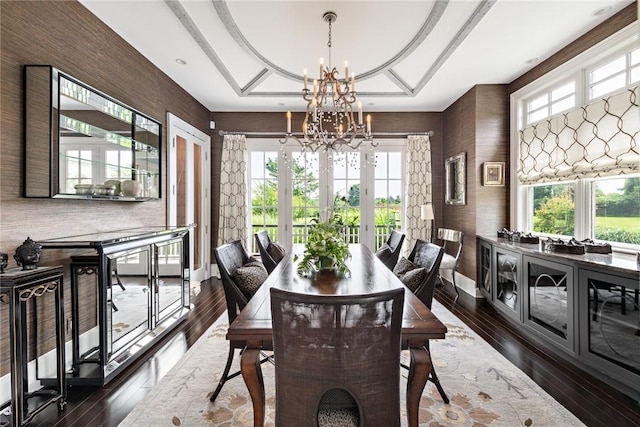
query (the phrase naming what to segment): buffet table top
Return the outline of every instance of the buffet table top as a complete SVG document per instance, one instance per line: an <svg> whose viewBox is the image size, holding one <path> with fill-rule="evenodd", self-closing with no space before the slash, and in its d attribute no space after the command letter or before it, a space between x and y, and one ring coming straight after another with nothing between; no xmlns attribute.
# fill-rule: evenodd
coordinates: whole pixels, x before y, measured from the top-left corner
<svg viewBox="0 0 640 427"><path fill-rule="evenodd" d="M615 270L623 273L640 274L640 263L636 255L618 252L615 251L610 254L586 253L581 255L575 254L570 254L547 251L543 250L540 244L536 243L520 243L511 241L506 238L498 238L497 236L479 235L476 237L490 242L504 248L513 250L531 255L540 256L560 262L564 259L588 267L588 266Z"/></svg>

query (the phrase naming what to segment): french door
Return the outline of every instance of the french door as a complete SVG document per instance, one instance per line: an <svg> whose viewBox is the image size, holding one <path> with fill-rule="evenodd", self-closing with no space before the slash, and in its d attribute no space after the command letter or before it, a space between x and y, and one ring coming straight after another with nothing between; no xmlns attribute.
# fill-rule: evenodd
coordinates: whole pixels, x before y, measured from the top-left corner
<svg viewBox="0 0 640 427"><path fill-rule="evenodd" d="M168 151L169 165L169 226L191 226L189 246L190 260L190 276L192 280L201 281L207 279L210 275L210 263L208 247L211 239L210 230L210 136L204 133L168 112L169 134L169 147ZM169 270L173 263L166 261L164 268ZM171 260L171 254L166 254L166 259Z"/></svg>
<svg viewBox="0 0 640 427"><path fill-rule="evenodd" d="M271 140L248 139L249 157L250 217L251 234L262 229L267 229L271 238L286 245L305 243L308 229L317 218L325 219L330 214L345 226L346 237L350 243L362 243L376 250L386 238L391 229L401 229L402 208L402 189L404 140L388 141L378 147L375 153L366 148L357 151L347 150L337 153L301 151L301 147L295 144L283 146Z"/></svg>

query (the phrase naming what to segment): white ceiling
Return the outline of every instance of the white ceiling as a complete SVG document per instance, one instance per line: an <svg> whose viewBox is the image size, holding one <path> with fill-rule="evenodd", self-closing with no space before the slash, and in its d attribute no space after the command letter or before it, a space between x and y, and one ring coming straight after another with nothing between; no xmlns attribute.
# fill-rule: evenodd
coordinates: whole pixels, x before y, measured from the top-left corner
<svg viewBox="0 0 640 427"><path fill-rule="evenodd" d="M442 111L474 85L508 83L629 4L634 0L457 0L443 1L421 0L354 0L350 1L330 0L163 0L80 0L86 7L195 98L211 111L302 111L307 105L301 98L303 68L312 79L319 74L319 57L329 60L328 25L321 16L328 11L337 12L337 19L332 28L332 64L344 77L344 61L348 59L350 73L355 71L357 96L367 111ZM177 60L187 61L183 66Z"/></svg>

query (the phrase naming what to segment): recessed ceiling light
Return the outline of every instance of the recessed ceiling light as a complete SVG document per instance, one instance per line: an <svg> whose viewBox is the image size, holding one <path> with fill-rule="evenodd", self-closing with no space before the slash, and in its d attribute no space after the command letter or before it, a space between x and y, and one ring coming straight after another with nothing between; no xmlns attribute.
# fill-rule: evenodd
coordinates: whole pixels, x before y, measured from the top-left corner
<svg viewBox="0 0 640 427"><path fill-rule="evenodd" d="M596 10L591 14L594 16L600 16L608 12L613 8L610 6L605 6Z"/></svg>
<svg viewBox="0 0 640 427"><path fill-rule="evenodd" d="M177 63L181 65L186 65L187 63L187 61L181 58L177 58L175 59L176 63Z"/></svg>
<svg viewBox="0 0 640 427"><path fill-rule="evenodd" d="M537 57L535 57L530 59L524 62L527 64L530 65L538 62L539 60L539 58Z"/></svg>

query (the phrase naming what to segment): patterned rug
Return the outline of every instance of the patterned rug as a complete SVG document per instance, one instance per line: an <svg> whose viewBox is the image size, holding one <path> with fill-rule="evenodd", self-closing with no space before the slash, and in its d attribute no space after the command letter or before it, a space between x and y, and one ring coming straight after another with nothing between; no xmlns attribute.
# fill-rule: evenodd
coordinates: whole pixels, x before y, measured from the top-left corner
<svg viewBox="0 0 640 427"><path fill-rule="evenodd" d="M448 405L444 403L432 383L428 382L423 393L420 406L420 425L432 427L457 426L539 426L550 427L583 426L580 421L545 392L535 383L434 299L433 312L448 328L446 339L433 341L431 345L433 361L440 380L451 401ZM238 377L227 382L214 404L209 402L209 397L225 365L228 349L225 337L227 322L225 314L207 331L161 381L123 421L119 427L174 426L216 426L225 427L252 426L253 418L251 401L242 378ZM267 414L266 426L274 426L275 413L274 368L268 363L262 365L266 392ZM406 387L406 371L402 370L401 386L402 406L402 425L407 426L404 399ZM237 370L239 357L236 351L235 366ZM408 353L403 351L403 359L408 359Z"/></svg>

